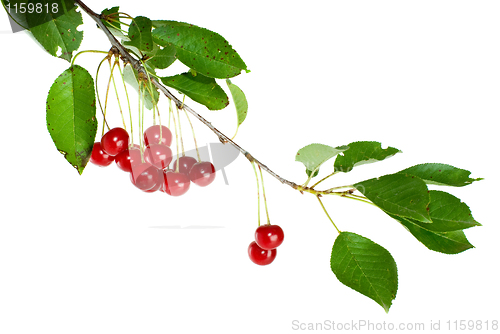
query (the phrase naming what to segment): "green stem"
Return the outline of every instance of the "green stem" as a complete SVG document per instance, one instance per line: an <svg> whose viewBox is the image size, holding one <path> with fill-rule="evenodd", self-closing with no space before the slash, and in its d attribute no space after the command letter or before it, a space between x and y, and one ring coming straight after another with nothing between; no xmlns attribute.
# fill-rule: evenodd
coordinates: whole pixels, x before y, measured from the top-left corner
<svg viewBox="0 0 500 334"><path fill-rule="evenodd" d="M330 177L338 173L337 171L335 172L334 172L330 174L314 184L315 185L313 185L309 188L314 188L316 186L320 183L324 181Z"/></svg>
<svg viewBox="0 0 500 334"><path fill-rule="evenodd" d="M312 178L316 170L315 170L313 171L312 171L308 178L303 185L303 187L307 187L307 186Z"/></svg>
<svg viewBox="0 0 500 334"><path fill-rule="evenodd" d="M178 174L179 170L179 143L178 138L177 123L175 119L175 116L173 111L171 107L169 110L169 111L172 115L172 119L174 124L176 141L176 157L177 155L176 162L176 171ZM176 104L176 108L177 110L177 106Z"/></svg>
<svg viewBox="0 0 500 334"><path fill-rule="evenodd" d="M179 110L177 107L177 117L179 125L178 124L179 128L180 142L181 142L182 154L183 158L185 155L185 151L183 143L182 133L181 126L181 122L180 117Z"/></svg>
<svg viewBox="0 0 500 334"><path fill-rule="evenodd" d="M343 197L359 201L365 203L370 204L378 208L378 206L372 202L367 199L366 197L362 196L355 195L351 194L349 194L340 197Z"/></svg>
<svg viewBox="0 0 500 334"><path fill-rule="evenodd" d="M331 191L340 189L345 188L356 188L352 185L346 185L342 186L339 186L330 188L324 191Z"/></svg>
<svg viewBox="0 0 500 334"><path fill-rule="evenodd" d="M112 72L109 77L106 91L104 107L104 118L106 117L107 109L107 105L108 101L109 91L112 79ZM107 58L109 62L110 62L110 58ZM104 128L103 131L104 133Z"/></svg>
<svg viewBox="0 0 500 334"><path fill-rule="evenodd" d="M189 123L192 130L193 137L197 154L198 158L198 162L202 162L201 161L199 150L198 148L196 139L195 134L194 128L191 122L187 112L185 109L183 109L185 113L186 117L187 118Z"/></svg>
<svg viewBox="0 0 500 334"><path fill-rule="evenodd" d="M95 53L108 54L108 52L107 51L93 50L85 50L77 53L73 58L71 63L71 67L73 66L76 59L80 54L87 53Z"/></svg>
<svg viewBox="0 0 500 334"><path fill-rule="evenodd" d="M323 204L321 200L319 195L316 196L319 202L325 213L335 228L340 235L341 232L337 227L331 218Z"/></svg>
<svg viewBox="0 0 500 334"><path fill-rule="evenodd" d="M127 130L123 114L122 109L116 84L114 76L114 69L117 64L118 64L119 67L119 63L117 59L115 59L115 61L112 67L111 68L111 63L110 66L111 76L118 104L120 113L121 115L123 125L125 130Z"/></svg>
<svg viewBox="0 0 500 334"><path fill-rule="evenodd" d="M267 218L267 224L270 225L270 221L268 211L267 202L265 192L263 177L261 168L262 167L258 166L260 174L261 181L262 187L263 196L265 207L266 214Z"/></svg>
<svg viewBox="0 0 500 334"><path fill-rule="evenodd" d="M257 182L257 188L258 206L258 226L260 226L260 197L259 186L259 182L257 173L254 162L252 161L251 163L254 170L255 175Z"/></svg>
<svg viewBox="0 0 500 334"><path fill-rule="evenodd" d="M111 22L109 21L111 20L106 20L106 21L110 26L119 31L125 34L126 36L128 33L128 32L122 29L115 25ZM125 24L119 20L112 19L111 21L115 22L119 22L120 24L128 26L128 25Z"/></svg>
<svg viewBox="0 0 500 334"><path fill-rule="evenodd" d="M96 74L96 84L95 82L96 92L97 98L100 109L103 116L103 125L101 137L104 135L104 131L105 129L104 124L108 128L108 132L110 128L106 120L104 111L101 104L99 92L98 87L98 77L101 66L108 57L107 55L106 57L102 59L102 60L98 66Z"/></svg>
<svg viewBox="0 0 500 334"><path fill-rule="evenodd" d="M123 73L119 64L118 67L121 79L124 86L124 88L127 100L128 110L129 108L130 126L130 132L131 142L132 148L134 143L133 138L133 127L132 114L130 102L128 92L124 78ZM118 59L119 58L115 59L118 60Z"/></svg>

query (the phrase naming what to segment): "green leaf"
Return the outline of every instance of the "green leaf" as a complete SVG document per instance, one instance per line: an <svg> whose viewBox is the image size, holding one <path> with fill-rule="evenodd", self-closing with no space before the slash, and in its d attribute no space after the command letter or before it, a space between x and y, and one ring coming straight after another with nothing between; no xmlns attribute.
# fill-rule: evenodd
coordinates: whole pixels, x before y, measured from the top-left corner
<svg viewBox="0 0 500 334"><path fill-rule="evenodd" d="M239 127L244 121L247 115L248 107L248 103L245 95L241 89L236 85L232 83L229 79L226 79L226 82L229 88L235 105L237 116L237 126L236 133Z"/></svg>
<svg viewBox="0 0 500 334"><path fill-rule="evenodd" d="M399 172L414 175L420 178L429 184L460 187L468 185L475 181L483 180L480 178L473 179L468 177L471 173L470 171L454 167L450 165L437 163L426 163L413 166Z"/></svg>
<svg viewBox="0 0 500 334"><path fill-rule="evenodd" d="M246 65L235 50L231 46L222 36L210 30L186 23L173 21L153 21L153 25L157 28L152 31L154 41L161 46L174 45L177 51L175 56L183 63L192 69L208 77L215 78L230 78L240 74L242 70L248 71Z"/></svg>
<svg viewBox="0 0 500 334"><path fill-rule="evenodd" d="M47 128L56 147L64 156L69 163L81 174L86 166L91 154L97 129L96 110L94 83L92 76L82 67L75 65L64 71L54 82L49 91L46 104L46 114Z"/></svg>
<svg viewBox="0 0 500 334"><path fill-rule="evenodd" d="M446 232L439 232L431 230L430 227L435 224L422 224L410 218L402 217L392 214L388 215L401 223L412 235L429 249L435 251L447 254L456 254L474 247L467 239L463 231L459 230Z"/></svg>
<svg viewBox="0 0 500 334"><path fill-rule="evenodd" d="M222 88L217 84L213 78L209 78L200 74L194 75L190 72L186 72L178 75L160 78L163 83L168 86L176 89L189 97L193 100L206 106L210 110L219 110L225 108L229 103L228 97Z"/></svg>
<svg viewBox="0 0 500 334"><path fill-rule="evenodd" d="M128 35L129 41L124 41L123 44L128 46L132 46L142 51L147 52L152 52L154 44L151 31L152 27L152 23L150 19L146 17L140 16L136 16L133 20L129 27Z"/></svg>
<svg viewBox="0 0 500 334"><path fill-rule="evenodd" d="M130 85L138 92L139 90L138 72L132 68L130 64L126 64L123 71L124 80ZM148 83L148 85L145 89L141 88L141 92L144 91L144 99L146 108L150 110L154 107L153 100L150 92L151 88ZM159 99L159 95L158 91L154 85L151 85L154 98L156 105Z"/></svg>
<svg viewBox="0 0 500 334"><path fill-rule="evenodd" d="M362 193L376 205L383 210L390 213L405 217L410 217L425 223L432 223L428 210L428 206L430 202L430 196L425 182L419 178L411 175L401 174L391 174L371 179L355 184L354 187Z"/></svg>
<svg viewBox="0 0 500 334"><path fill-rule="evenodd" d="M355 167L361 165L372 163L383 160L401 152L401 151L393 147L389 147L382 150L381 143L373 141L359 141L348 144L349 149L342 154L338 155L334 164L334 168L336 172L342 172L346 173L350 171Z"/></svg>
<svg viewBox="0 0 500 334"><path fill-rule="evenodd" d="M164 69L170 66L176 59L175 54L176 56L176 51L175 47L171 46L167 46L162 49L158 49L157 51L151 58L147 59L146 64L151 66L152 68L157 69Z"/></svg>
<svg viewBox="0 0 500 334"><path fill-rule="evenodd" d="M30 31L43 48L53 56L61 58L71 62L72 53L78 49L83 39L83 31L77 31L77 27L83 23L82 14L76 11L76 7L74 7L61 16L54 17L50 11L48 13L44 12L40 14L35 11L26 15L27 22L30 27ZM46 22L41 24L39 22ZM42 2L48 2L44 0Z"/></svg>
<svg viewBox="0 0 500 334"><path fill-rule="evenodd" d="M101 13L101 20L106 27L111 30L112 29L121 29L121 24L119 20L118 14L119 10L119 6L116 6L109 9L108 8L104 9Z"/></svg>
<svg viewBox="0 0 500 334"><path fill-rule="evenodd" d="M336 239L332 249L331 260L331 269L341 283L370 298L383 307L386 312L388 312L393 300L395 299L398 287L398 277L396 264L390 253L383 247L366 238L351 232L341 232Z"/></svg>
<svg viewBox="0 0 500 334"><path fill-rule="evenodd" d="M299 150L296 155L295 161L301 162L305 165L308 176L313 172L315 172L323 163L332 158L338 154L345 151L350 148L347 146L342 146L334 148L330 146L322 144L318 144L314 143L304 147Z"/></svg>
<svg viewBox="0 0 500 334"><path fill-rule="evenodd" d="M429 213L433 223L431 224L424 224L426 228L432 231L445 232L465 229L476 226L482 226L472 216L470 208L458 198L446 192L434 190L429 191L430 196Z"/></svg>

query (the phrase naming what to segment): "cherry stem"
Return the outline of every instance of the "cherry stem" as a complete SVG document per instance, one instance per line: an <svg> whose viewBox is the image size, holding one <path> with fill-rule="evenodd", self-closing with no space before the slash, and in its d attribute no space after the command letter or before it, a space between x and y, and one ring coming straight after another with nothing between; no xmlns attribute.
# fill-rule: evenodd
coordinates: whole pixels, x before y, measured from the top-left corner
<svg viewBox="0 0 500 334"><path fill-rule="evenodd" d="M114 61L112 68L110 62L110 68L112 81L113 83L114 89L118 104L120 113L121 115L123 125L125 130L127 130L124 118L120 101L118 92L115 81L114 74L114 69L117 64L119 68L119 62L115 57L115 63Z"/></svg>
<svg viewBox="0 0 500 334"><path fill-rule="evenodd" d="M133 136L133 127L132 114L130 102L128 92L125 81L123 73L121 69L121 67L118 63L118 67L121 79L124 86L124 90L126 95L128 108L129 109L130 125L130 134L131 142L132 148L134 143ZM116 56L116 59L119 63L119 59L118 56Z"/></svg>
<svg viewBox="0 0 500 334"><path fill-rule="evenodd" d="M172 110L172 106L171 102L172 102L169 98L169 115L168 126L170 130L171 126L171 115L170 111Z"/></svg>
<svg viewBox="0 0 500 334"><path fill-rule="evenodd" d="M189 123L192 130L193 137L197 154L198 158L198 162L202 162L201 161L200 155L195 134L194 128L191 122L188 114L185 109L183 109L185 113L187 119Z"/></svg>
<svg viewBox="0 0 500 334"><path fill-rule="evenodd" d="M138 118L139 134L143 133L142 130L143 127L142 124L141 114L142 106L144 103L143 99L144 99L143 91L142 91L140 82L139 81L138 90ZM141 135L139 135L139 143L141 155L141 162L144 163L144 146L143 139Z"/></svg>
<svg viewBox="0 0 500 334"><path fill-rule="evenodd" d="M141 141L143 146L143 150L145 150L145 144L144 139L142 134L144 133L144 114L145 114L144 110L146 102L145 97L145 87L143 87L142 92L142 99L141 114L142 118L141 122L140 133ZM138 83L141 84L142 81ZM144 86L146 86L145 84Z"/></svg>
<svg viewBox="0 0 500 334"><path fill-rule="evenodd" d="M270 221L268 211L267 202L265 192L263 177L261 168L262 167L258 166L260 174L261 181L262 187L263 196L265 207L266 214L267 218L267 224L270 225Z"/></svg>
<svg viewBox="0 0 500 334"><path fill-rule="evenodd" d="M151 78L148 71L146 71L147 76L149 85L145 85L151 97L153 105L153 124L156 125L155 112L155 108L156 110L158 115L160 128L160 133L159 142L157 143L161 143L162 139L162 133L161 120L158 106L157 102L155 98L154 91L153 87L151 83ZM145 67L145 63L141 60L142 65Z"/></svg>
<svg viewBox="0 0 500 334"><path fill-rule="evenodd" d="M259 185L259 181L257 171L255 167L255 165L253 161L251 163L254 170L255 175L257 183L257 188L258 206L258 226L260 226L260 198Z"/></svg>
<svg viewBox="0 0 500 334"><path fill-rule="evenodd" d="M96 76L96 82L95 86L96 88L96 92L97 98L101 112L103 116L103 123L105 124L109 131L110 128L108 124L107 123L104 110L103 110L100 98L98 87L98 77L100 69L101 66L108 57L109 56L105 56L99 64L97 69ZM104 135L104 131L105 129L104 125L103 125L101 137Z"/></svg>
<svg viewBox="0 0 500 334"><path fill-rule="evenodd" d="M108 54L108 52L107 51L95 50L85 50L77 53L73 58L71 63L71 67L73 66L76 59L80 54L87 53L95 53Z"/></svg>
<svg viewBox="0 0 500 334"><path fill-rule="evenodd" d="M319 202L325 213L335 228L340 235L341 232L337 227L331 218L323 204L320 198L322 196L318 195L316 196Z"/></svg>
<svg viewBox="0 0 500 334"><path fill-rule="evenodd" d="M178 124L179 128L180 142L181 142L182 154L183 158L185 155L185 151L183 143L182 133L181 126L181 122L180 117L179 110L180 109L176 108L177 112L177 117L179 125Z"/></svg>
<svg viewBox="0 0 500 334"><path fill-rule="evenodd" d="M177 153L176 162L176 171L178 174L179 170L179 145L178 138L177 123L175 119L175 116L171 107L171 105L170 103L169 113L173 114L172 115L172 119L174 123L175 132L176 142L176 155ZM177 106L176 107L177 109Z"/></svg>
<svg viewBox="0 0 500 334"><path fill-rule="evenodd" d="M155 104L158 117L160 129L160 136L159 143L161 143L162 139L162 131L160 111L159 112L158 104ZM154 114L154 109L153 112Z"/></svg>
<svg viewBox="0 0 500 334"><path fill-rule="evenodd" d="M109 93L110 86L112 79L112 71L109 77L106 91L104 107L104 117L106 117L107 110L107 106ZM110 64L110 68L111 66L111 59L108 54L107 59ZM104 128L103 131L104 133Z"/></svg>

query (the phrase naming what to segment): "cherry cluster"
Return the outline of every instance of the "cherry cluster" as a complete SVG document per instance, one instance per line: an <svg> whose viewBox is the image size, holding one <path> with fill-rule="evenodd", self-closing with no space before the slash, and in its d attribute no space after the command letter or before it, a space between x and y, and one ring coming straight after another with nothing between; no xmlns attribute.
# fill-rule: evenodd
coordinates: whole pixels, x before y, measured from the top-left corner
<svg viewBox="0 0 500 334"><path fill-rule="evenodd" d="M284 233L280 226L268 224L260 226L256 229L255 236L255 240L249 245L248 249L248 253L250 258L255 264L262 265L267 265L273 262L277 254L276 248L281 245L284 239Z"/></svg>
<svg viewBox="0 0 500 334"><path fill-rule="evenodd" d="M114 161L121 170L129 173L132 184L145 192L154 192L159 190L172 196L179 196L185 194L189 189L191 182L202 187L209 185L215 178L215 169L212 163L208 161L197 162L195 158L187 156L180 157L174 161L172 169L168 168L174 157L170 148L172 140L172 134L167 126L153 125L144 131L143 137L145 148L143 153L138 145L129 146L129 135L125 129L117 127L110 130L102 136L101 142L95 142L90 160L94 164L102 167L109 166Z"/></svg>

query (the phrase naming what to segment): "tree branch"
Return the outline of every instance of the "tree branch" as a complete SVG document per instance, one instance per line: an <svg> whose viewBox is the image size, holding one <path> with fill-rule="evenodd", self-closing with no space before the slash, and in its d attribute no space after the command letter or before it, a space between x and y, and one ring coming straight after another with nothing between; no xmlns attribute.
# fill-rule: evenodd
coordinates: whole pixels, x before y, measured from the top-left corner
<svg viewBox="0 0 500 334"><path fill-rule="evenodd" d="M279 176L264 164L252 156L249 152L245 150L232 140L216 128L209 122L196 112L173 95L163 84L159 83L155 77L150 76L151 83L163 93L168 98L173 101L179 109L184 109L190 113L215 133L223 144L229 143L231 145L241 152L250 162L254 162L264 170L282 183L302 192L309 192L318 195L338 194L331 190L319 191L312 188L298 185ZM108 38L111 44L121 56L124 61L130 63L132 67L146 78L148 77L147 73L140 61L134 58L115 37L103 23L101 20L101 15L94 12L80 0L75 0L75 3L87 14L95 21Z"/></svg>

